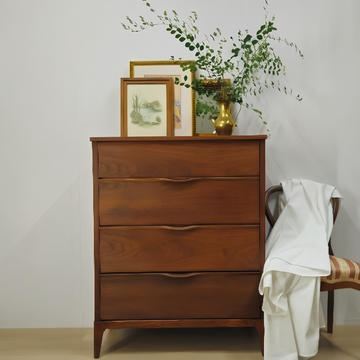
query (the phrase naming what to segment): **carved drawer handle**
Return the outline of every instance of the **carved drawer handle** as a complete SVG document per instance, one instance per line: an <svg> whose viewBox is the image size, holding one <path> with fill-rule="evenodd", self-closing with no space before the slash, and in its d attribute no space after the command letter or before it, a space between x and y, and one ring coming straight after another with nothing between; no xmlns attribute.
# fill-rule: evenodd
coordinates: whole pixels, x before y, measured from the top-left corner
<svg viewBox="0 0 360 360"><path fill-rule="evenodd" d="M173 278L189 278L195 276L200 274L198 273L170 273L172 274L168 273L162 273L162 275Z"/></svg>
<svg viewBox="0 0 360 360"><path fill-rule="evenodd" d="M179 183L188 182L202 179L200 178L162 178L159 180L165 181Z"/></svg>
<svg viewBox="0 0 360 360"><path fill-rule="evenodd" d="M195 225L192 226L181 226L177 227L173 226L162 226L163 229L178 231L189 230L191 230L199 227Z"/></svg>

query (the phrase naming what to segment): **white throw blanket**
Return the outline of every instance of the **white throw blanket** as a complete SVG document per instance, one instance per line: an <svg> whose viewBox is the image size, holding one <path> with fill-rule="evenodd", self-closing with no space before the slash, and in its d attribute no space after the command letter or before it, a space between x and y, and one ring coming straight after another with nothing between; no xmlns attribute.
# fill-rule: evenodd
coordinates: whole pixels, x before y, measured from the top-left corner
<svg viewBox="0 0 360 360"><path fill-rule="evenodd" d="M264 326L265 324L264 355L265 360L304 360L315 356L318 350L319 328L325 326L320 301L320 277L330 275L330 264L328 252L328 241L331 235L333 224L333 216L331 202L331 197L341 197L334 187L307 180L292 179L282 182L283 192L279 199L279 205L281 213L266 243L266 260L259 286L259 291L263 296Z"/></svg>

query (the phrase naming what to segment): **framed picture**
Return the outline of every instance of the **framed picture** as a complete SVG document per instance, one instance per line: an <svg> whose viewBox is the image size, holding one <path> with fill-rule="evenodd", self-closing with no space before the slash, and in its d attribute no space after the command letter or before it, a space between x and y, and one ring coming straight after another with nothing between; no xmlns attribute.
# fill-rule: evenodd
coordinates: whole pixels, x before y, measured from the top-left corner
<svg viewBox="0 0 360 360"><path fill-rule="evenodd" d="M190 136L195 135L196 120L195 109L195 91L190 88L178 85L174 85L174 136ZM130 62L130 78L146 77L144 78L164 77L179 78L181 83L184 79L184 76L187 76L187 82L190 84L193 79L195 74L189 70L184 72L181 68L180 65L189 61L134 61Z"/></svg>
<svg viewBox="0 0 360 360"><path fill-rule="evenodd" d="M173 136L173 115L174 89L173 78L168 77L164 78L121 78L121 99L120 101L121 107L120 111L121 115L121 136Z"/></svg>

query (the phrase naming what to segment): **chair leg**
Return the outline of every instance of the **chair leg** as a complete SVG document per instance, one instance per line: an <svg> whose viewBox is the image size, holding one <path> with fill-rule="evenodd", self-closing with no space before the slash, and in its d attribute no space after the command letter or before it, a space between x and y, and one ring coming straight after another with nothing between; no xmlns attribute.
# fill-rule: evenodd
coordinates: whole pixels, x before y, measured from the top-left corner
<svg viewBox="0 0 360 360"><path fill-rule="evenodd" d="M334 290L330 291L328 291L328 296L327 315L327 332L329 333L333 333L333 328L334 310Z"/></svg>

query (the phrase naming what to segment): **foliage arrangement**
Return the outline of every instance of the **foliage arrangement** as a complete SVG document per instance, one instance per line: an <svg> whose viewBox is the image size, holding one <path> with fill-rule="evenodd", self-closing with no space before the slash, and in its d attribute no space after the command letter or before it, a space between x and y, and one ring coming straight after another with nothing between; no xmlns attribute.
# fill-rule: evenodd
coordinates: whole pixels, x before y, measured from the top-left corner
<svg viewBox="0 0 360 360"><path fill-rule="evenodd" d="M246 101L247 96L261 94L265 88L272 87L286 94L293 96L292 90L280 86L280 81L275 82L274 78L285 73L285 67L280 58L271 46L270 41L276 41L283 42L294 49L302 59L303 55L296 45L284 39L274 37L273 33L277 30L274 25L275 16L268 20L268 14L265 6L265 21L259 28L255 35L251 35L248 30L243 31L239 30L235 36L228 39L222 37L221 29L217 28L210 34L205 36L205 40L198 40L200 32L196 25L198 18L197 12L192 11L186 22L181 20L174 9L171 15L164 11L162 15L153 8L147 0L142 0L150 11L155 15L157 23L147 21L143 16L139 16L140 22L136 22L127 16L128 25L122 24L125 30L139 32L155 26L162 25L166 27L166 31L187 48L197 60L186 62L181 65L182 69L194 72L200 70L198 77L193 79L190 84L185 75L183 83L177 78L175 83L196 90L200 99L197 105L197 115L214 115L216 108L210 103L201 100L207 98L214 100L226 100L240 105L239 112L242 106L252 109L262 119L262 112ZM297 95L294 99L301 101L301 96Z"/></svg>

